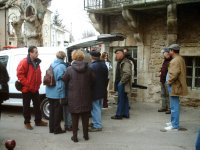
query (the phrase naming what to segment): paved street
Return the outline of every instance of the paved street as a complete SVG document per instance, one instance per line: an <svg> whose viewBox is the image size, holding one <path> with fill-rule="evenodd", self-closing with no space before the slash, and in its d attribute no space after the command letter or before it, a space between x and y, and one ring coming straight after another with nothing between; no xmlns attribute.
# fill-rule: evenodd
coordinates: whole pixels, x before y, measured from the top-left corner
<svg viewBox="0 0 200 150"><path fill-rule="evenodd" d="M111 109L103 110L103 125L104 127L102 132L97 132L89 133L90 139L88 142L83 139L81 123L79 126L79 143L73 143L70 139L73 133L69 132L62 134L58 135L50 134L47 127L34 127L34 130L30 131L25 129L23 125L23 118L21 114L22 109L18 108L13 111L11 107L5 107L2 113L2 117L0 123L0 150L5 150L4 145L4 141L7 139L15 139L17 144L15 150L62 150L66 149L71 150L136 150L194 150L194 146L198 129L200 126L200 110L196 108L192 108L184 107L181 108L181 126L187 128L187 131L167 132L159 132L164 127L165 123L169 121L169 115L162 113L158 113L157 111L159 104L151 103L136 102L132 102L131 105L131 112L130 110L131 117L130 119L116 120L111 120L110 116L114 114L116 107L115 105L111 105Z"/></svg>

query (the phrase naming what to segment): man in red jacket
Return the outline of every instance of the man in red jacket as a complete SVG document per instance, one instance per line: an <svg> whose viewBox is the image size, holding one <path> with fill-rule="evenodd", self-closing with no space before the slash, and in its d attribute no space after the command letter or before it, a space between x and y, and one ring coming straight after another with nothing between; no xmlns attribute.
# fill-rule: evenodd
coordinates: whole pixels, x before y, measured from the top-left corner
<svg viewBox="0 0 200 150"><path fill-rule="evenodd" d="M40 65L39 65L41 61L38 57L38 52L37 47L33 46L30 46L28 50L28 54L27 57L20 61L20 62L17 68L17 75L18 79L21 83L23 86L21 92L22 92L23 100L23 112L25 128L30 130L34 129L32 128L30 120L31 120L30 103L32 99L35 115L35 125L38 126L47 126L47 123L43 121L42 122L42 117L40 109L40 105L39 90L41 82L41 74Z"/></svg>

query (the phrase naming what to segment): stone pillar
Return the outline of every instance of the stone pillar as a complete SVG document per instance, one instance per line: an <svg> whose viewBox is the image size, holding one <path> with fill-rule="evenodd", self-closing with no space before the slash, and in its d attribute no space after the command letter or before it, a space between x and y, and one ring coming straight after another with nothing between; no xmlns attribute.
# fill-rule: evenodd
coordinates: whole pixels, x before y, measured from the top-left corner
<svg viewBox="0 0 200 150"><path fill-rule="evenodd" d="M103 17L104 16L93 13L89 13L89 17L92 22L95 29L101 34L103 33Z"/></svg>
<svg viewBox="0 0 200 150"><path fill-rule="evenodd" d="M167 31L168 29L167 38L167 45L169 45L173 43L176 43L177 41L177 6L174 2L173 4L169 4L167 8Z"/></svg>

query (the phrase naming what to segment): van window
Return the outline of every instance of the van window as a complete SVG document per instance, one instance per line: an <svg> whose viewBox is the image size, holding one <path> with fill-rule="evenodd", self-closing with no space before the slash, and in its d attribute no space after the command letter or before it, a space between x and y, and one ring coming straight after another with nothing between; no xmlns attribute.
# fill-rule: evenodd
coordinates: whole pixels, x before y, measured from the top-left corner
<svg viewBox="0 0 200 150"><path fill-rule="evenodd" d="M6 68L8 61L8 56L6 55L2 56L0 56L0 61Z"/></svg>

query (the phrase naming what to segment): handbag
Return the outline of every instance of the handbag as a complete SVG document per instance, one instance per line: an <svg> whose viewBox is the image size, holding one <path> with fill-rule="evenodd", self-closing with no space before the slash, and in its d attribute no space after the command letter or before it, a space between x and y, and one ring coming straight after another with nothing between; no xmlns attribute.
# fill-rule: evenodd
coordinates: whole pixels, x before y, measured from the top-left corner
<svg viewBox="0 0 200 150"><path fill-rule="evenodd" d="M15 86L18 91L21 91L23 86L22 83L18 80L16 81L15 82Z"/></svg>
<svg viewBox="0 0 200 150"><path fill-rule="evenodd" d="M65 98L60 99L60 104L63 105L68 105L68 98L67 97Z"/></svg>

